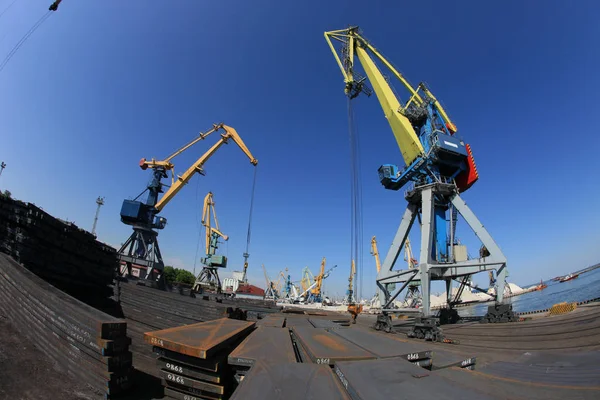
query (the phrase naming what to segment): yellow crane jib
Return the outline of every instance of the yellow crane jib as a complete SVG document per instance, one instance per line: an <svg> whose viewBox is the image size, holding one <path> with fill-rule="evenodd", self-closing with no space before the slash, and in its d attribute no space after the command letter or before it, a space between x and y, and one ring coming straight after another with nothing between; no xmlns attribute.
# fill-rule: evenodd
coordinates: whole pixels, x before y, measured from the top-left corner
<svg viewBox="0 0 600 400"><path fill-rule="evenodd" d="M172 184L155 206L158 211L161 211L164 207L181 189L193 176L196 172L202 174L204 173L202 167L211 156L224 144L228 144L230 138L243 151L250 160L251 164L255 166L259 163L247 147L235 129L222 123L218 124L214 124L212 129L204 133L200 133L198 137L176 151L164 160L160 161L153 159L149 161L144 158L138 163L142 169L161 167L168 171L171 171ZM175 174L174 169L174 165L171 161L172 159L208 136L212 133L223 130L224 132L220 134L220 138L217 142L180 176Z"/></svg>
<svg viewBox="0 0 600 400"><path fill-rule="evenodd" d="M381 268L381 264L378 250L377 245L376 237L374 235L371 240L371 249L370 254L374 256L375 259L377 272L379 273Z"/></svg>
<svg viewBox="0 0 600 400"><path fill-rule="evenodd" d="M356 55L375 92L402 154L405 163L408 167L419 157L424 157L426 152L406 113L411 111L411 105L419 106L423 104L425 96L432 101L444 119L449 130L456 133L456 126L451 122L443 108L427 88L422 83L415 89L401 73L366 39L359 32L358 27L352 27L347 29L325 32L325 38L344 77L346 95L352 99L362 92L370 96L370 90L366 88L364 82L366 78L361 78L354 69L354 59ZM388 81L377 66L373 58L377 59L396 79L400 81L408 93L408 99L403 105L394 92ZM337 51L333 41L342 43L341 51Z"/></svg>

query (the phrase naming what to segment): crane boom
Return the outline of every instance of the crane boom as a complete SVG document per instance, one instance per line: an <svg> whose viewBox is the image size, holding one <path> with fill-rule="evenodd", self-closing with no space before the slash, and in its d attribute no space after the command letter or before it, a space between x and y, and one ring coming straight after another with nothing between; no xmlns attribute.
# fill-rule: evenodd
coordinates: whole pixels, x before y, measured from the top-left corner
<svg viewBox="0 0 600 400"><path fill-rule="evenodd" d="M377 245L376 237L374 235L371 240L371 255L373 255L375 259L377 272L379 273L381 268L381 264L378 250Z"/></svg>
<svg viewBox="0 0 600 400"><path fill-rule="evenodd" d="M197 138L171 155L165 160L161 162L153 160L149 161L144 161L141 163L142 169L153 168L156 166L164 166L168 170L173 169L173 165L170 160L210 134L221 129L225 130L218 142L216 143L180 176L178 176L169 189L156 204L155 208L160 212L189 181L196 172L203 173L202 167L206 162L223 144L227 144L229 139L233 140L242 150L250 160L251 164L256 166L258 162L251 153L235 129L223 124L218 124L213 127L213 129Z"/></svg>
<svg viewBox="0 0 600 400"><path fill-rule="evenodd" d="M386 189L397 190L410 181L426 184L437 182L455 182L459 191L464 192L474 184L478 177L470 146L455 136L457 129L440 103L423 82L414 88L407 80L370 42L359 33L358 26L342 30L325 32L325 38L344 77L346 95L352 99L363 93L370 95L371 91L364 82L367 78L376 94L385 116L391 128L402 155L405 166L401 171L396 165L384 164L379 169L380 180ZM387 78L376 64L375 59L402 84L407 93L407 100L403 102L395 93ZM367 77L361 78L353 67L357 57ZM332 41L342 42L342 47L339 55Z"/></svg>

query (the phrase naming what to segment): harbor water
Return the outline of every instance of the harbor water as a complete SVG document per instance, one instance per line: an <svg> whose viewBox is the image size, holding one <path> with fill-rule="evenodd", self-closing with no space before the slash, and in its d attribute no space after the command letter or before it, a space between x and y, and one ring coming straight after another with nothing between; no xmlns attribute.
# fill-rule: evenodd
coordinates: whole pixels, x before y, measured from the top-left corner
<svg viewBox="0 0 600 400"><path fill-rule="evenodd" d="M565 302L577 302L584 301L600 297L600 268L581 274L576 279L562 283L554 281L545 281L547 288L540 291L530 292L507 299L507 302L512 304L514 312L523 312L547 309L558 303ZM460 316L481 316L485 314L488 306L493 303L484 303L471 306L457 308ZM535 285L533 284L526 287Z"/></svg>

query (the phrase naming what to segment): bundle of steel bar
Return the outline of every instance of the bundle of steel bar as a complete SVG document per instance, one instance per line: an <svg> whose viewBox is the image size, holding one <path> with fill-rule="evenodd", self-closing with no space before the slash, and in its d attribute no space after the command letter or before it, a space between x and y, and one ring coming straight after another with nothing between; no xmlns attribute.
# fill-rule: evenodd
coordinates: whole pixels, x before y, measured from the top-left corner
<svg viewBox="0 0 600 400"><path fill-rule="evenodd" d="M56 287L93 306L100 306L113 294L110 287L117 271L117 254L115 249L96 240L92 234L71 223L59 220L32 204L11 199L5 196L0 196L0 251L8 254L24 266Z"/></svg>
<svg viewBox="0 0 600 400"><path fill-rule="evenodd" d="M231 379L232 375L226 365L228 355L250 334L256 323L225 318L217 320L144 333L144 340L151 345L158 356L157 362L159 373L165 387L165 396L176 399L204 398L213 399L227 399L235 388L235 382Z"/></svg>
<svg viewBox="0 0 600 400"><path fill-rule="evenodd" d="M53 360L57 368L90 387L93 393L108 399L124 393L131 387L132 354L129 350L130 340L126 335L128 326L125 321L114 318L85 304L58 289L20 265L8 256L0 254L0 307L12 325Z"/></svg>

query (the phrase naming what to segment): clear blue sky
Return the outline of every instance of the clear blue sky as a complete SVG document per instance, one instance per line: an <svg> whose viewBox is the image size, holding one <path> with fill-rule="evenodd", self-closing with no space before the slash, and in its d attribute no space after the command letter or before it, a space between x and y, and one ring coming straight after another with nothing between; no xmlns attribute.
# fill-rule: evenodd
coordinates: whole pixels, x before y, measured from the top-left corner
<svg viewBox="0 0 600 400"><path fill-rule="evenodd" d="M578 269L600 260L600 216L598 205L599 140L595 119L600 102L598 77L600 26L596 21L600 8L593 1L476 2L398 2L154 1L142 0L90 2L64 0L56 13L28 40L0 74L0 159L8 164L0 183L20 199L37 204L53 214L91 230L97 195L107 196L97 229L100 239L117 246L129 236L131 228L119 222L122 199L133 197L143 190L150 175L137 167L140 158L162 158L219 120L235 127L259 161L249 278L264 287L260 266L263 262L272 276L287 266L295 280L307 264L315 273L323 256L338 267L325 285L329 292L343 294L347 285L350 251L350 186L347 112L342 79L322 32L357 25L415 84L424 80L443 102L475 156L481 179L464 197L507 255L511 281L521 285ZM231 238L223 248L230 258L229 271L242 266L253 168L239 149L231 145L220 150L206 165L207 177L196 176L163 212L170 224L159 235L165 261L192 270L199 233L198 219L203 196L213 190L222 229ZM364 294L373 293L375 272L374 261L368 254L370 236L377 235L384 258L406 205L402 192L386 191L379 183L376 170L381 163L401 163L401 155L374 96L356 100L356 121L361 141L364 217ZM0 54L2 58L48 8L51 0L19 1L0 18ZM176 169L185 170L216 138L176 159ZM461 237L475 255L480 244L462 229ZM0 13L11 2L0 0Z"/></svg>

